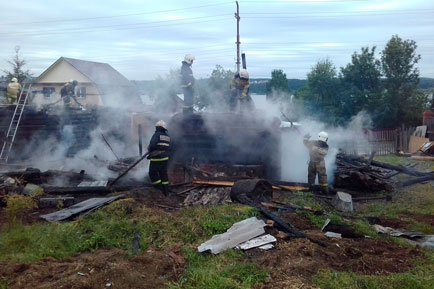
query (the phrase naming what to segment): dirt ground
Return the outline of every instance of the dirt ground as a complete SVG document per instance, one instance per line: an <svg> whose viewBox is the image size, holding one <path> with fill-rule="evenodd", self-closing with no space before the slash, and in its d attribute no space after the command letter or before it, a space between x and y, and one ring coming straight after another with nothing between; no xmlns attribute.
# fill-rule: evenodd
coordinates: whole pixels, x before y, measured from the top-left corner
<svg viewBox="0 0 434 289"><path fill-rule="evenodd" d="M272 272L272 275L266 283L257 285L255 288L288 288L289 280L295 280L302 285L310 286L312 277L321 270L328 269L332 269L338 271L350 271L362 274L373 275L381 275L408 271L413 266L411 260L418 257L422 257L423 253L418 248L408 248L389 241L368 238L362 239L334 239L325 237L320 231L305 231L311 236L323 241L329 245L325 248L317 245L305 239L293 239L288 242L283 242L279 243L276 249L266 252L256 249L248 253L252 260L262 265ZM314 287L302 287L305 288L316 288Z"/></svg>
<svg viewBox="0 0 434 289"><path fill-rule="evenodd" d="M28 264L24 263L0 264L0 277L4 277L12 281L10 288L22 289L35 288L61 288L70 289L105 288L164 288L169 281L176 281L185 264L183 257L174 252L167 253L159 251L149 250L135 257L129 257L127 253L119 249L101 249L94 252L84 253L77 256L59 260L51 258L47 258L40 261Z"/></svg>

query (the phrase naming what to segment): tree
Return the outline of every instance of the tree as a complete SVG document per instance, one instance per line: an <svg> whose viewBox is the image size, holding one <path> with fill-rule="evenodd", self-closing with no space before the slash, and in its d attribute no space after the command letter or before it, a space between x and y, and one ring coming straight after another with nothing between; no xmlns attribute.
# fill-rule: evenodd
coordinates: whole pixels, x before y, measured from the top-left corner
<svg viewBox="0 0 434 289"><path fill-rule="evenodd" d="M271 80L267 83L266 88L266 94L267 100L271 100L275 101L281 95L289 92L289 85L288 80L285 73L281 70L273 70L271 73Z"/></svg>
<svg viewBox="0 0 434 289"><path fill-rule="evenodd" d="M19 46L15 46L15 55L12 59L7 61L12 67L12 71L4 70L4 73L6 73L6 77L9 82L15 76L18 80L18 82L22 83L26 81L26 80L30 80L32 76L29 70L24 70L24 66L26 65L26 61L20 57L19 53L20 49L20 47Z"/></svg>
<svg viewBox="0 0 434 289"><path fill-rule="evenodd" d="M411 40L402 40L398 35L394 35L389 41L381 54L381 60L383 73L386 78L385 83L386 92L385 97L385 110L386 114L383 119L384 122L393 127L402 124L415 124L419 122L426 100L423 94L420 93L417 88L419 81L419 70L415 67L421 57L416 52L417 46L415 41Z"/></svg>
<svg viewBox="0 0 434 289"><path fill-rule="evenodd" d="M200 109L211 107L215 109L221 109L226 110L228 105L231 94L230 89L230 85L231 81L234 76L234 72L230 70L226 70L220 65L216 65L215 69L211 73L209 79L205 82L196 82L197 92L198 97L197 104Z"/></svg>
<svg viewBox="0 0 434 289"><path fill-rule="evenodd" d="M376 47L375 46L370 49L362 47L359 55L356 51L352 56L351 63L347 64L347 66L341 68L340 78L343 90L341 96L341 100L344 107L343 111L347 119L363 110L370 112L373 112L378 106L381 99L381 64L379 60L375 58L375 51Z"/></svg>
<svg viewBox="0 0 434 289"><path fill-rule="evenodd" d="M305 109L310 113L313 113L326 122L336 124L340 122L341 112L341 101L339 97L340 93L339 81L338 81L336 69L333 63L329 59L325 59L317 62L317 63L307 75L307 85L305 89L300 89L296 96L303 100Z"/></svg>

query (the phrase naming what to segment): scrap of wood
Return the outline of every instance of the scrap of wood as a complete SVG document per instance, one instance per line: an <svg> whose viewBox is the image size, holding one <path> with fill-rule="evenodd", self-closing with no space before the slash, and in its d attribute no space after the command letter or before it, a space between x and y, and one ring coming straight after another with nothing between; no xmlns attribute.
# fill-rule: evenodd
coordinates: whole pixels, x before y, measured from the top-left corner
<svg viewBox="0 0 434 289"><path fill-rule="evenodd" d="M434 161L434 157L432 156L411 156L411 159L417 160L428 161Z"/></svg>
<svg viewBox="0 0 434 289"><path fill-rule="evenodd" d="M409 151L410 153L414 153L418 151L425 143L429 142L429 138L419 137L415 136L411 136L410 138L409 147Z"/></svg>
<svg viewBox="0 0 434 289"><path fill-rule="evenodd" d="M193 182L194 184L209 185L224 186L228 186L232 187L233 186L235 182L233 181L229 181L211 180L204 180L194 179Z"/></svg>
<svg viewBox="0 0 434 289"><path fill-rule="evenodd" d="M198 186L194 186L190 188L189 188L177 193L178 195L182 195L183 194L191 191L198 188L202 187L202 185L196 185Z"/></svg>
<svg viewBox="0 0 434 289"><path fill-rule="evenodd" d="M276 185L276 187L278 187L282 189L293 191L299 191L308 190L309 188L305 186L298 186L282 185Z"/></svg>

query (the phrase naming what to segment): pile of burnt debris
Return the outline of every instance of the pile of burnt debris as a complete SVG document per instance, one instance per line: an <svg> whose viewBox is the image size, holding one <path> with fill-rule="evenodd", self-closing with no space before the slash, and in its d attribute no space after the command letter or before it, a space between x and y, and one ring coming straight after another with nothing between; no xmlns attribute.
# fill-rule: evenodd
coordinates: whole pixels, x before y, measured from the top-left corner
<svg viewBox="0 0 434 289"><path fill-rule="evenodd" d="M119 170L124 169L118 178L101 181L93 178L84 172L71 172L52 170L42 172L38 169L32 168L0 173L0 207L5 206L9 195L19 194L34 197L38 202L39 209L51 207L50 211L41 212L40 217L49 222L66 221L89 214L107 204L134 193L138 190L149 193L156 203L166 199L177 200L169 206L163 202L157 206L169 210L177 210L183 206L204 205L216 205L233 202L238 202L256 208L268 222L253 218L234 224L226 233L215 236L197 248L200 252L209 250L216 254L228 248L247 249L257 247L268 250L276 240L274 236L283 235L289 238L305 238L321 246L328 246L323 238L304 233L282 217L282 213L294 213L298 211L306 211L313 214L325 214L310 207L304 207L288 202L282 202L278 196L298 192L309 192L308 184L270 181L244 174L237 179L233 170L229 170L229 177L226 173L216 174L209 168L186 166L192 179L186 182L171 185L171 195L165 196L152 189L149 183L133 181L129 179L122 182L118 181L140 162L143 157L134 161L130 160L115 168ZM353 202L370 200L389 197L393 191L403 186L425 181L434 180L434 172L420 172L409 166L397 166L375 161L372 156L368 159L342 154L337 155L337 168L335 174L335 186L330 195L322 195L315 192L308 194L318 201L346 213L353 212ZM325 236L332 238L364 238L346 224L334 224L329 220L324 225ZM400 183L394 176L401 173L413 176ZM380 233L388 233L391 229L379 227ZM417 234L417 238L424 241L426 236ZM372 192L381 193L373 196ZM161 197L154 195L159 193Z"/></svg>
<svg viewBox="0 0 434 289"><path fill-rule="evenodd" d="M423 172L413 169L415 163L406 166L398 165L394 165L373 160L374 153L368 159L361 157L339 153L336 157L336 168L334 177L334 184L335 188L347 190L357 195L384 192L392 192L402 187L424 182L434 180L434 171ZM406 174L409 178L402 181L395 178L393 178L399 174Z"/></svg>

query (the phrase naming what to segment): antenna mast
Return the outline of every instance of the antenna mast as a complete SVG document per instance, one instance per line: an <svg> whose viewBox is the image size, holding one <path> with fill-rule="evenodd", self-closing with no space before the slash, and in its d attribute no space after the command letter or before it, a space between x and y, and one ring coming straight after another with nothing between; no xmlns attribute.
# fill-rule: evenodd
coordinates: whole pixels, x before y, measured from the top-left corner
<svg viewBox="0 0 434 289"><path fill-rule="evenodd" d="M237 43L236 41L237 49L237 59L236 63L237 65L237 73L239 73L240 69L240 43L239 26L240 17L239 14L239 6L238 1L236 1L237 11L235 14L235 18L237 19Z"/></svg>

